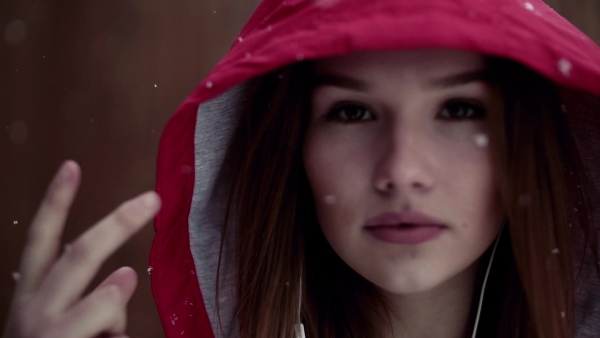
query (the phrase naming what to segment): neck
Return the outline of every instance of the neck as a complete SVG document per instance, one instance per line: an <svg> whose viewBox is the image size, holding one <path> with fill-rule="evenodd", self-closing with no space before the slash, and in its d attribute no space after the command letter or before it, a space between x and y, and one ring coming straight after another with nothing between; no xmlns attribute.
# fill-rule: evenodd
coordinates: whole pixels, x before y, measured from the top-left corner
<svg viewBox="0 0 600 338"><path fill-rule="evenodd" d="M475 263L456 276L433 289L423 292L405 295L388 295L391 305L395 310L392 331L387 337L401 338L418 337L435 338L439 337L458 338L469 337L472 329L471 316L471 311L477 274L477 264Z"/></svg>

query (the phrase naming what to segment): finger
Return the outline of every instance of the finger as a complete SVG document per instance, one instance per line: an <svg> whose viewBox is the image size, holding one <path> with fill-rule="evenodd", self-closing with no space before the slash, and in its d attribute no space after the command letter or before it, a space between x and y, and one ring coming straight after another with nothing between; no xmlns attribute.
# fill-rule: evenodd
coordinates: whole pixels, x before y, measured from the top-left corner
<svg viewBox="0 0 600 338"><path fill-rule="evenodd" d="M69 209L75 196L80 180L80 167L73 161L66 161L60 168L49 186L30 228L20 267L21 278L18 284L17 295L36 289L42 277L53 263L60 247L60 240Z"/></svg>
<svg viewBox="0 0 600 338"><path fill-rule="evenodd" d="M56 263L39 289L41 304L47 304L49 313L59 313L79 299L85 288L97 272L103 261L115 251L154 216L160 207L160 201L156 192L148 192L130 201L125 202L114 211L74 241L70 248Z"/></svg>
<svg viewBox="0 0 600 338"><path fill-rule="evenodd" d="M93 337L89 335L80 335L80 332L89 331L102 332L102 336L92 335L95 337L108 337L112 338L123 335L126 325L125 313L121 316L115 316L112 320L105 318L97 323L81 323L77 317L68 313L55 316L47 316L38 305L22 310L20 320L7 320L8 326L5 332L5 337L64 337L72 334L78 337ZM87 315L95 315L93 303L99 298L113 304L106 307L118 308L117 312L126 307L127 302L131 299L137 285L138 280L136 272L128 267L123 267L115 271L99 284L93 292L70 311L81 312L82 319L87 320L84 315L86 311L94 312ZM107 292L103 289L107 287L117 287L120 291L120 296L111 298L112 292Z"/></svg>
<svg viewBox="0 0 600 338"><path fill-rule="evenodd" d="M126 297L126 301L130 301L129 300L135 290L138 281L137 274L132 268L128 267L121 267L115 271L110 275L101 283L94 289L97 290L109 285L117 285L123 292Z"/></svg>
<svg viewBox="0 0 600 338"><path fill-rule="evenodd" d="M137 285L138 280L136 272L132 269L128 267L122 267L111 274L101 283L96 288L90 295L80 302L77 306L73 307L70 311L74 312L73 316L67 315L64 321L71 321L82 327L78 327L73 329L77 337L86 337L92 335L88 332L92 332L91 328L87 328L88 333L85 333L86 329L84 326L89 326L94 323L85 323L85 318L77 318L77 314L86 311L86 307L91 307L97 297L102 297L103 293L102 289L111 286L117 286L120 291L120 296L115 301L122 305L120 308L123 309L133 294ZM98 322L97 327L102 333L102 337L123 337L126 326L126 316L124 315L115 320L104 323L101 321ZM94 295L99 294L100 296Z"/></svg>
<svg viewBox="0 0 600 338"><path fill-rule="evenodd" d="M105 336L122 335L125 333L127 319L126 314L126 304L132 292L128 290L122 290L118 285L112 284L108 284L103 287L98 289L91 293L71 308L60 320L52 336L68 338L95 337L101 335Z"/></svg>

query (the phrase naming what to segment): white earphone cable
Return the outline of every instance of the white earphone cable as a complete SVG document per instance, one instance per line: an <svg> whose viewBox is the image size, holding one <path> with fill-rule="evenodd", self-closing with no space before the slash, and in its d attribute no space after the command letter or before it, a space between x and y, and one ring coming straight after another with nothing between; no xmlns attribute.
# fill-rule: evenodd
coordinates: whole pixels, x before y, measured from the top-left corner
<svg viewBox="0 0 600 338"><path fill-rule="evenodd" d="M302 296L302 266L300 270L299 287L299 293L298 310L298 314L297 323L294 328L296 338L306 338L303 323L301 322L301 318Z"/></svg>
<svg viewBox="0 0 600 338"><path fill-rule="evenodd" d="M487 281L493 260L496 252L497 246L504 229L504 224L495 241L493 249L486 271L480 294L478 306L477 313L473 330L472 338L476 338L477 330L481 312L483 302L483 298ZM299 292L298 315L298 324L295 325L295 338L306 338L303 325L301 321L302 290L302 275L299 282Z"/></svg>
<svg viewBox="0 0 600 338"><path fill-rule="evenodd" d="M503 225L495 241L493 249L487 268L482 287L480 294L478 308L474 326L472 336L472 338L476 338L476 335L479 321L481 312L484 295L486 285L489 274L494 257L496 252L497 246L504 229L505 225Z"/></svg>

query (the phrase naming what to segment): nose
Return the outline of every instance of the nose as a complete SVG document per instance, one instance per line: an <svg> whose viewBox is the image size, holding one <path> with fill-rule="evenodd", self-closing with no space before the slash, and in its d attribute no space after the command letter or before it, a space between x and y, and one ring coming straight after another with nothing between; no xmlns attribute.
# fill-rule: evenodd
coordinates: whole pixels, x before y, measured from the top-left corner
<svg viewBox="0 0 600 338"><path fill-rule="evenodd" d="M435 181L430 159L432 155L430 151L430 146L423 132L403 129L386 133L381 138L380 147L378 147L376 164L373 175L373 186L380 193L388 195L401 192L406 193L423 193L433 189Z"/></svg>

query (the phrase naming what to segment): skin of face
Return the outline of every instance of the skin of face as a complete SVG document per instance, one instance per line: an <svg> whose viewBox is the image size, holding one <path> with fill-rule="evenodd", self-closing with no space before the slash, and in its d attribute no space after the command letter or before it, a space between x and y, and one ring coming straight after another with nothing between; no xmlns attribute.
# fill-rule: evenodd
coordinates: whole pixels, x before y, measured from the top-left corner
<svg viewBox="0 0 600 338"><path fill-rule="evenodd" d="M341 259L359 274L383 290L395 295L408 295L421 293L453 283L462 276L473 278L479 258L494 241L502 226L504 210L501 204L498 165L489 134L489 119L494 114L502 114L503 102L499 90L476 75L484 69L484 58L480 54L454 50L415 50L394 52L362 52L316 62L315 84L312 92L311 115L303 146L303 161L313 194L319 223L328 242ZM365 230L365 222L383 212L416 211L444 222L445 228L436 238L417 244L400 244L381 241Z"/></svg>

